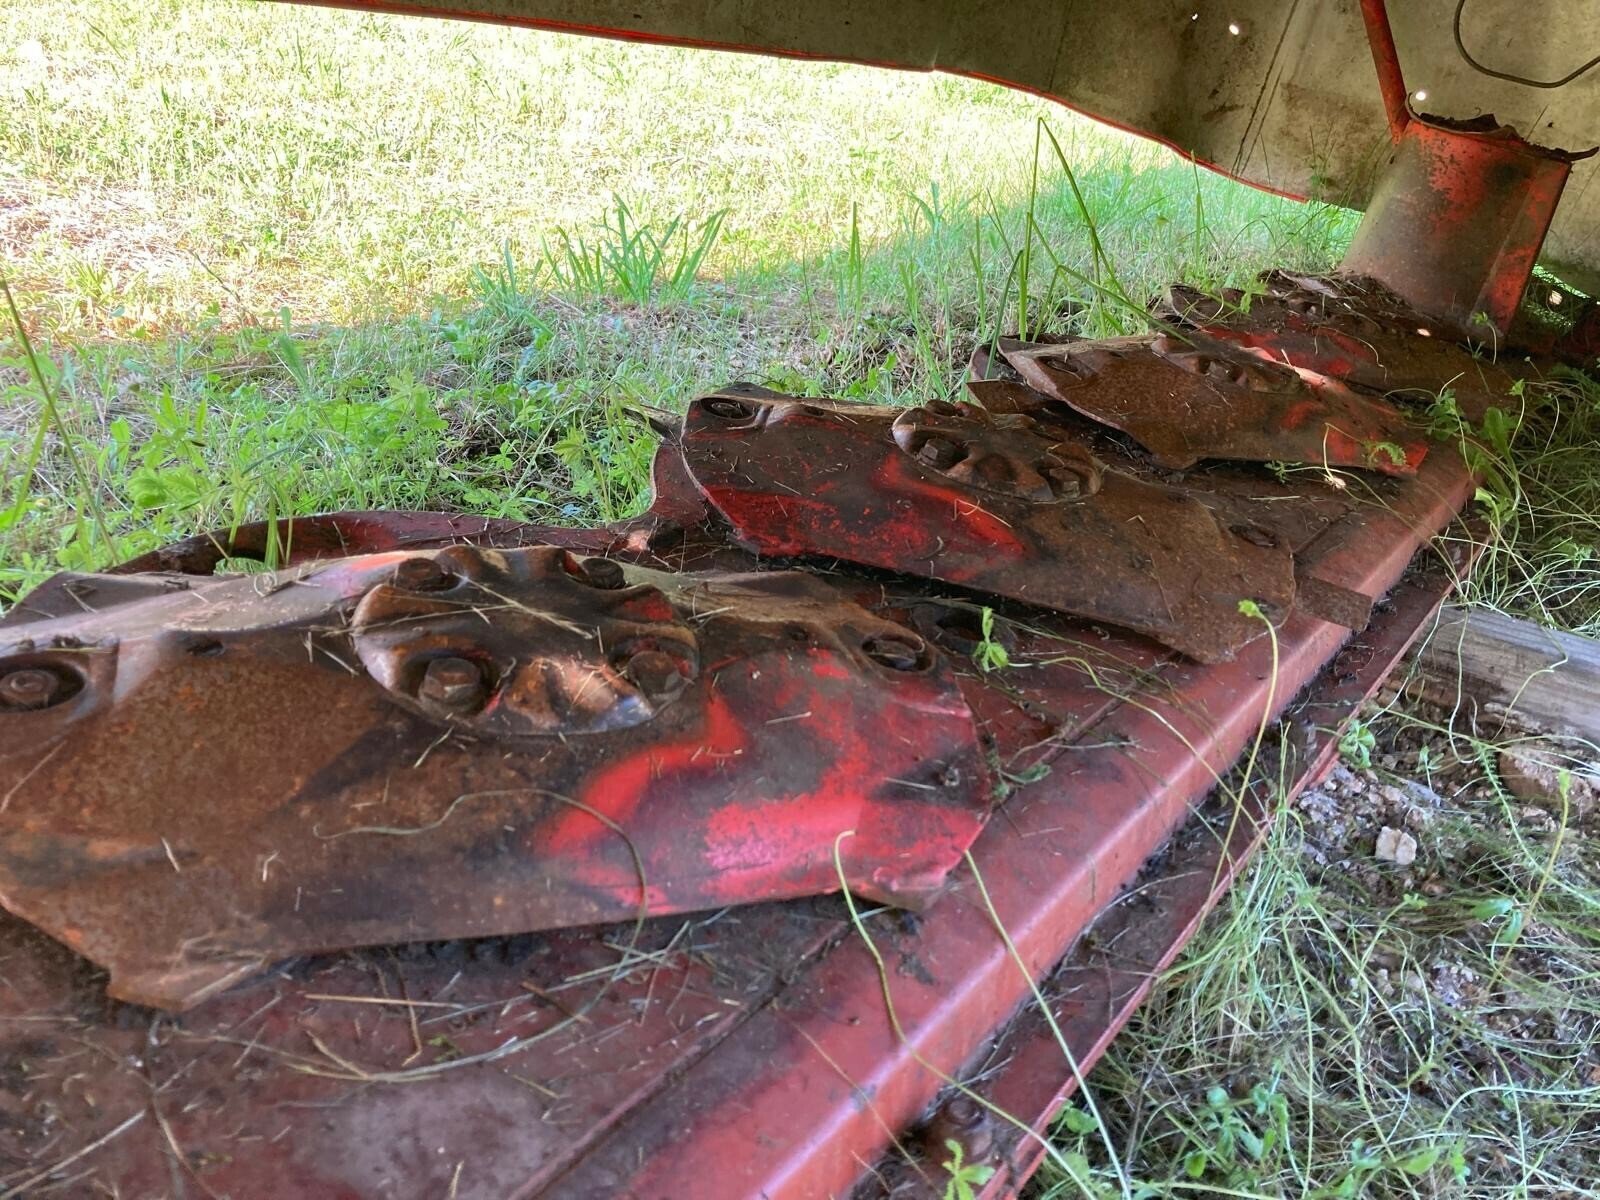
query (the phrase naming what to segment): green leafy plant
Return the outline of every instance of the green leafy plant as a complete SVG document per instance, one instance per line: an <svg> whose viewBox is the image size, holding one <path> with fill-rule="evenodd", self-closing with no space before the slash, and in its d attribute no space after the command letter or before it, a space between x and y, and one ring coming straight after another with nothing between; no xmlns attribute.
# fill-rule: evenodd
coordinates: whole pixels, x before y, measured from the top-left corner
<svg viewBox="0 0 1600 1200"><path fill-rule="evenodd" d="M1506 896L1495 896L1477 902L1469 909L1471 916L1492 926L1495 931L1491 938L1491 945L1497 948L1505 948L1515 944L1522 934L1525 918L1523 907L1513 898Z"/></svg>
<svg viewBox="0 0 1600 1200"><path fill-rule="evenodd" d="M1468 425L1460 411L1453 389L1445 388L1426 410L1426 430L1429 437L1435 440L1453 440L1461 437Z"/></svg>
<svg viewBox="0 0 1600 1200"><path fill-rule="evenodd" d="M995 638L995 615L991 608L983 607L980 617L980 627L981 637L973 651L973 657L980 670L986 673L1007 668L1010 664L1009 653L1004 645Z"/></svg>
<svg viewBox="0 0 1600 1200"><path fill-rule="evenodd" d="M1363 442L1363 456L1366 463L1373 466L1388 465L1399 466L1407 462L1404 448L1397 443L1384 441Z"/></svg>
<svg viewBox="0 0 1600 1200"><path fill-rule="evenodd" d="M981 1187L995 1175L995 1167L983 1164L969 1164L964 1161L964 1150L960 1143L953 1139L945 1139L945 1147L951 1156L941 1164L948 1175L943 1194L943 1200L976 1200L975 1187Z"/></svg>
<svg viewBox="0 0 1600 1200"><path fill-rule="evenodd" d="M1277 1090L1258 1083L1242 1098L1234 1098L1225 1087L1213 1086L1207 1090L1199 1127L1191 1136L1196 1146L1184 1157L1184 1172L1190 1179L1199 1180L1215 1170L1228 1175L1243 1163L1258 1165L1277 1153L1289 1138L1289 1112L1287 1099Z"/></svg>
<svg viewBox="0 0 1600 1200"><path fill-rule="evenodd" d="M1361 769L1370 769L1372 765L1372 756L1377 744L1375 735L1370 725L1358 719L1353 719L1341 734L1339 745L1339 753L1344 760L1352 765Z"/></svg>
<svg viewBox="0 0 1600 1200"><path fill-rule="evenodd" d="M718 210L696 224L681 216L671 218L659 227L637 219L625 201L618 196L593 237L557 230L554 245L545 244L544 263L560 288L576 293L597 295L614 294L643 307L662 300L679 300L688 296L698 274L719 239L726 213Z"/></svg>

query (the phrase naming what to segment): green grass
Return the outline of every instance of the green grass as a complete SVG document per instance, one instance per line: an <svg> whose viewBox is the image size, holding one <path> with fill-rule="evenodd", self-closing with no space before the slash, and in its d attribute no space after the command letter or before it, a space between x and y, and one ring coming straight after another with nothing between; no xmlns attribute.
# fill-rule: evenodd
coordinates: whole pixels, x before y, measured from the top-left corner
<svg viewBox="0 0 1600 1200"><path fill-rule="evenodd" d="M1486 481L1479 494L1480 511L1492 534L1478 567L1464 589L1466 600L1591 637L1600 636L1600 385L1587 376L1563 371L1556 379L1524 389L1521 408L1510 418L1488 422L1472 439Z"/></svg>
<svg viewBox="0 0 1600 1200"><path fill-rule="evenodd" d="M0 8L0 248L44 386L17 336L0 337L0 605L60 568L93 569L183 535L259 517L354 507L431 507L570 524L619 517L639 506L652 448L631 407L669 408L736 378L796 391L899 403L954 392L972 346L1002 328L1112 333L1139 326L1138 304L1167 280L1243 286L1266 265L1321 269L1336 261L1354 219L1336 207L1295 205L1209 176L1164 151L991 86L949 78L631 46L471 26L252 3L51 0ZM1266 852L1091 1078L1101 1118L1066 1117L1059 1142L1094 1182L1042 1182L1040 1193L1141 1189L1154 1196L1589 1195L1577 1164L1600 1162L1594 1082L1597 860L1586 836L1524 833L1469 736L1395 712L1349 744L1387 778L1432 778L1414 743L1433 738L1450 787L1426 846L1444 881L1371 879L1366 829L1336 840L1301 811L1279 825ZM1600 393L1570 381L1531 388L1512 428L1488 431L1486 509L1496 537L1469 591L1476 600L1588 632L1599 629ZM1467 1007L1390 982L1441 961L1541 994L1544 1017L1507 1027L1500 981ZM1516 912L1522 941L1495 941Z"/></svg>
<svg viewBox="0 0 1600 1200"><path fill-rule="evenodd" d="M1213 1195L1316 1198L1593 1196L1600 1142L1600 873L1594 826L1554 796L1534 806L1507 794L1494 770L1495 748L1439 715L1411 709L1371 713L1374 769L1350 770L1281 815L1259 860L1230 894L1089 1079L1118 1165L1139 1197ZM1083 1166L1088 1189L1048 1170L1035 1196L1120 1195L1101 1129L1079 1106L1058 1125L1064 1157ZM1378 825L1399 820L1397 805L1413 805L1421 853L1414 869L1375 861L1371 844ZM1360 796L1340 784L1353 778L1363 786Z"/></svg>
<svg viewBox="0 0 1600 1200"><path fill-rule="evenodd" d="M1025 260L1029 326L1112 331L1133 319L1107 288L1084 233L1086 211L1132 297L1173 278L1243 284L1267 262L1319 267L1335 258L1351 219L1337 208L1305 208L1199 173L1170 154L992 86L942 77L634 46L474 26L242 3L138 2L0 9L0 245L61 414L30 472L41 399L17 348L2 352L0 598L61 567L88 568L221 523L363 505L460 509L555 522L615 518L639 503L650 449L623 411L635 401L668 408L733 379L888 402L952 391L972 344L1018 318ZM1061 148L1038 143L1042 115ZM81 473L66 458L69 441L83 448Z"/></svg>

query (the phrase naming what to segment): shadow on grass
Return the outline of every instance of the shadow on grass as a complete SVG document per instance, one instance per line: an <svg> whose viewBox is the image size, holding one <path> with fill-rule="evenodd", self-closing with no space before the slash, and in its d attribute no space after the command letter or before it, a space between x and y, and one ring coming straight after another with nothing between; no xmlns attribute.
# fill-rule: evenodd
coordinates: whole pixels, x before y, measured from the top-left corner
<svg viewBox="0 0 1600 1200"><path fill-rule="evenodd" d="M201 530L256 519L344 508L427 508L560 523L617 519L640 505L653 446L631 407L676 409L697 394L740 378L799 393L892 404L952 393L973 345L1002 326L1103 335L1138 328L1139 315L1117 296L1143 297L1178 278L1204 287L1245 286L1268 265L1320 269L1334 262L1351 229L1351 214L1327 205L1296 205L1177 164L1143 169L1131 158L1081 169L1076 194L1059 170L1033 196L954 204L937 191L908 199L895 236L870 245L857 235L818 261L758 264L719 281L692 278L721 223L609 221L599 230L560 239L539 263L502 258L474 273L469 294L417 315L350 327L295 326L287 312L259 325L224 328L214 322L168 340L38 345L40 361L60 412L60 428L44 429L40 393L13 338L4 363L6 491L0 510L0 601L14 597L57 569L92 569ZM106 530L89 517L97 502Z"/></svg>

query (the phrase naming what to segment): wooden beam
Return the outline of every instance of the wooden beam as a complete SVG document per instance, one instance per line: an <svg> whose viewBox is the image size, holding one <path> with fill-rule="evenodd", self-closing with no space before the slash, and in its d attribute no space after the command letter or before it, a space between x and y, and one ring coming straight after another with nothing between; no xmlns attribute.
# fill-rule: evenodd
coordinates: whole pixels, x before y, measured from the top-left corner
<svg viewBox="0 0 1600 1200"><path fill-rule="evenodd" d="M1481 721L1486 716L1523 730L1580 739L1600 748L1600 642L1490 611L1443 608L1436 628L1420 645L1413 664L1425 679L1424 693L1430 699L1455 707L1465 704L1475 709Z"/></svg>

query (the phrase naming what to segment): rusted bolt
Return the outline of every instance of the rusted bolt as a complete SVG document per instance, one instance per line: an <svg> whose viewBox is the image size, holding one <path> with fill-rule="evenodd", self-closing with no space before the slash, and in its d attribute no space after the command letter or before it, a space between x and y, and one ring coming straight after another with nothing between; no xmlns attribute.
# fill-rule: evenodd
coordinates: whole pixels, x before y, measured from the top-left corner
<svg viewBox="0 0 1600 1200"><path fill-rule="evenodd" d="M46 708L63 696L63 681L56 673L44 668L20 668L0 675L0 708L29 711Z"/></svg>
<svg viewBox="0 0 1600 1200"><path fill-rule="evenodd" d="M947 469L955 464L962 456L961 448L949 440L939 437L928 437L915 454L920 462L940 470Z"/></svg>
<svg viewBox="0 0 1600 1200"><path fill-rule="evenodd" d="M1057 497L1065 499L1077 499L1085 492L1083 477L1069 467L1050 467L1043 473L1052 483L1052 490Z"/></svg>
<svg viewBox="0 0 1600 1200"><path fill-rule="evenodd" d="M688 681L677 660L667 653L655 650L645 650L631 656L621 666L621 672L642 692L656 701L668 699L679 693Z"/></svg>
<svg viewBox="0 0 1600 1200"><path fill-rule="evenodd" d="M469 713L481 707L486 695L486 681L479 665L467 659L456 657L444 657L431 660L427 665L417 691L418 699L457 713Z"/></svg>
<svg viewBox="0 0 1600 1200"><path fill-rule="evenodd" d="M1151 349L1175 366L1192 374L1226 383L1240 383L1243 379L1243 370L1232 363L1184 344L1167 335L1160 335L1151 342Z"/></svg>
<svg viewBox="0 0 1600 1200"><path fill-rule="evenodd" d="M867 638L862 645L863 653L875 662L890 669L898 671L916 671L927 664L925 643L912 635L877 634Z"/></svg>
<svg viewBox="0 0 1600 1200"><path fill-rule="evenodd" d="M930 1154L946 1157L950 1154L946 1142L954 1141L962 1148L963 1162L970 1163L980 1161L987 1157L994 1146L995 1134L993 1122L987 1110L977 1100L959 1093L941 1104L927 1123L924 1132L924 1145Z"/></svg>
<svg viewBox="0 0 1600 1200"><path fill-rule="evenodd" d="M988 453L976 458L975 462L969 463L970 469L981 483L988 486L1005 489L1006 485L1015 483L1019 475L1019 463L1004 454Z"/></svg>
<svg viewBox="0 0 1600 1200"><path fill-rule="evenodd" d="M724 397L711 397L702 402L705 411L714 416L727 420L747 420L755 414L755 407L746 401Z"/></svg>
<svg viewBox="0 0 1600 1200"><path fill-rule="evenodd" d="M589 557L579 561L576 577L593 587L610 590L623 588L628 583L622 566L614 560L598 557Z"/></svg>
<svg viewBox="0 0 1600 1200"><path fill-rule="evenodd" d="M393 585L407 590L424 592L442 590L452 584L454 578L429 557L407 558L396 565L393 575Z"/></svg>

